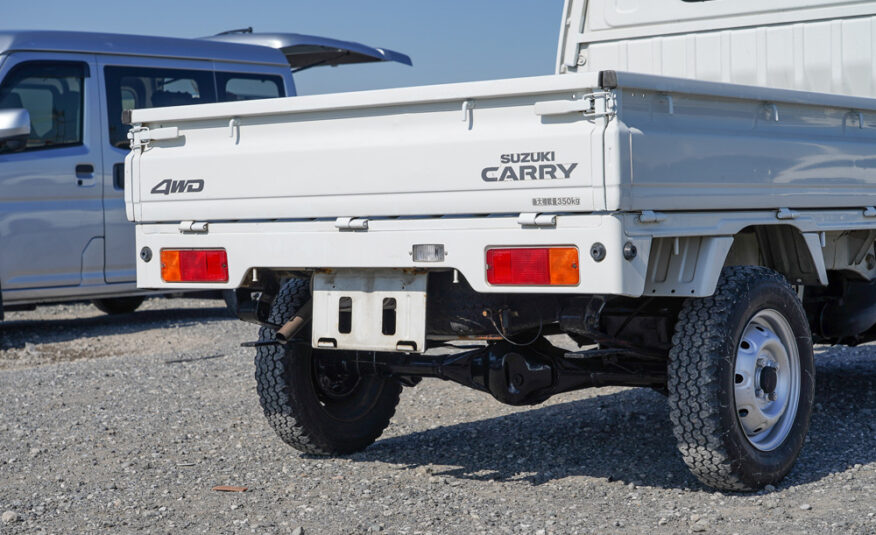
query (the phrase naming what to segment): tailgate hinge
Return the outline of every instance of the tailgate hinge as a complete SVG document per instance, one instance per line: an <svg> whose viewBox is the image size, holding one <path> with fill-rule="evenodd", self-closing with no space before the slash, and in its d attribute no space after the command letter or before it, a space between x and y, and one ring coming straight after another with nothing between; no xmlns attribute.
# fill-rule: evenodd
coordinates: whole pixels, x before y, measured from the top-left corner
<svg viewBox="0 0 876 535"><path fill-rule="evenodd" d="M574 113L581 113L588 118L605 117L609 118L617 114L615 95L610 91L601 91L582 95L572 100L561 100L537 102L534 105L534 111L536 115L541 116L563 115Z"/></svg>
<svg viewBox="0 0 876 535"><path fill-rule="evenodd" d="M335 222L335 227L342 231L347 230L368 230L368 218L344 217L338 217Z"/></svg>
<svg viewBox="0 0 876 535"><path fill-rule="evenodd" d="M799 216L798 212L793 211L786 208L782 208L777 211L776 215L777 219L782 220L788 220L795 219Z"/></svg>
<svg viewBox="0 0 876 535"><path fill-rule="evenodd" d="M638 223L643 224L651 224L660 223L666 220L666 215L662 213L649 210L643 210L637 218Z"/></svg>
<svg viewBox="0 0 876 535"><path fill-rule="evenodd" d="M520 213L517 220L518 224L522 226L551 227L556 226L556 222L557 216L554 214L528 213Z"/></svg>
<svg viewBox="0 0 876 535"><path fill-rule="evenodd" d="M194 221L189 220L187 221L181 221L178 228L181 233L208 233L208 223L204 222Z"/></svg>
<svg viewBox="0 0 876 535"><path fill-rule="evenodd" d="M138 125L134 125L126 135L130 142L131 149L144 148L148 148L149 143L153 141L175 139L181 137L178 127L168 127L152 129Z"/></svg>

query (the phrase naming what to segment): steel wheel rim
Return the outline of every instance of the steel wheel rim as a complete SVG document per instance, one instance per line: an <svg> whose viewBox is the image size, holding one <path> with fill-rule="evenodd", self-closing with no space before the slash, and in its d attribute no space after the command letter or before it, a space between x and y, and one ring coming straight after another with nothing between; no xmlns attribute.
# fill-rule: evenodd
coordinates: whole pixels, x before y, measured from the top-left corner
<svg viewBox="0 0 876 535"><path fill-rule="evenodd" d="M754 315L744 329L737 348L734 375L734 393L736 416L749 443L760 451L771 451L781 446L790 433L797 415L801 385L801 366L796 337L787 319L776 310L765 309Z"/></svg>

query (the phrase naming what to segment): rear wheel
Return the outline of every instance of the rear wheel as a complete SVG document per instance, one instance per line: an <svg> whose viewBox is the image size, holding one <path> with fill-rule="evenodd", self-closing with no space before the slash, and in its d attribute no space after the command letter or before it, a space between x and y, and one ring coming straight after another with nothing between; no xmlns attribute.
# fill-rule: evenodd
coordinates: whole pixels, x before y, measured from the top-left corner
<svg viewBox="0 0 876 535"><path fill-rule="evenodd" d="M145 298L144 296L132 296L128 297L109 298L95 299L92 301L93 305L101 311L107 314L121 314L133 312L141 305Z"/></svg>
<svg viewBox="0 0 876 535"><path fill-rule="evenodd" d="M322 455L345 454L362 450L375 441L387 426L398 403L402 385L396 380L370 376L361 376L331 363L337 359L327 358L327 351L312 349L307 341L291 341L284 346L278 345L258 346L255 359L257 388L264 413L273 429L283 441L303 452ZM310 297L307 280L294 279L285 284L275 299L269 321L283 325ZM260 331L260 341L274 341L274 331L264 326Z"/></svg>
<svg viewBox="0 0 876 535"><path fill-rule="evenodd" d="M774 271L760 267L730 267L724 269L715 294L707 299L687 299L679 316L669 362L669 404L674 433L685 461L693 473L705 484L725 490L755 490L780 480L790 471L801 449L808 429L814 394L814 362L810 330L801 303L785 279Z"/></svg>

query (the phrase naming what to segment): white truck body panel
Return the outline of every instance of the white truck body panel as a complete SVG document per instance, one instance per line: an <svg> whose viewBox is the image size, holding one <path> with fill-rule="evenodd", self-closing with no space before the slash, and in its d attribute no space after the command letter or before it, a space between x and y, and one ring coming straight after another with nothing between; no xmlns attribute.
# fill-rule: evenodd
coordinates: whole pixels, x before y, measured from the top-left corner
<svg viewBox="0 0 876 535"><path fill-rule="evenodd" d="M132 121L150 127L179 128L180 138L156 141L145 152L135 153L130 169L150 179L136 181L132 199L137 221L251 219L492 213L530 211L535 198L574 199L576 209L590 211L604 208L601 179L592 184L592 177L601 177L603 117L579 120L544 118L533 113L534 103L566 99L593 91L599 81L595 72L582 75L461 84L246 102L243 107L203 106L134 112ZM188 193L151 193L155 187L166 179L204 180L203 191ZM536 154L535 162L501 163L501 155ZM526 180L512 180L520 174L522 165Z"/></svg>
<svg viewBox="0 0 876 535"><path fill-rule="evenodd" d="M691 209L836 208L876 204L876 176L871 152L876 135L876 100L616 72L609 105L614 118L574 110L590 94L603 91L594 73L478 83L136 111L132 120L161 134L172 132L170 139L153 139L144 150L135 150L129 167L136 177L131 190L133 215L138 222L241 220L544 212L588 212L604 210L680 210ZM203 188L171 190L170 183L181 180L203 180ZM502 158L524 154L550 162L502 162ZM546 165L555 179L540 174Z"/></svg>
<svg viewBox="0 0 876 535"><path fill-rule="evenodd" d="M509 288L492 286L487 283L484 261L485 247L526 244L531 246L574 245L579 248L581 261L581 280L577 286L513 288L516 293L608 293L638 295L643 294L650 237L630 238L644 254L632 262L624 261L618 252L624 243L623 218L615 215L571 215L558 218L556 228L522 227L515 217L477 217L391 218L371 220L367 231L339 231L332 220L299 221L211 222L207 234L181 233L177 224L138 225L137 245L156 251L166 248L225 248L228 256L229 282L224 284L182 283L168 284L161 280L159 261L139 262L138 281L142 287L217 288L237 288L254 267L303 270L324 267L339 269L368 268L457 269L476 291L487 293L506 292ZM416 263L411 256L412 245L425 243L445 244L445 262ZM609 253L603 262L592 261L587 252L593 242L604 242Z"/></svg>
<svg viewBox="0 0 876 535"><path fill-rule="evenodd" d="M861 96L876 96L876 54L876 3L866 0L774 0L767 2L752 0L685 2L678 0L567 0L557 62L557 73L604 70L608 69L721 82Z"/></svg>

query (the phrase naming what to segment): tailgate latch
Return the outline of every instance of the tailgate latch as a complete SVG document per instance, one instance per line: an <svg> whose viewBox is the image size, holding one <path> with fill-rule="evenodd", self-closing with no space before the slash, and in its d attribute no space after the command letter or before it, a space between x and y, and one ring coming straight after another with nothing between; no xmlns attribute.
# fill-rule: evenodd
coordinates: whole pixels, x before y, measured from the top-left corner
<svg viewBox="0 0 876 535"><path fill-rule="evenodd" d="M613 93L609 91L604 91L586 94L572 100L560 100L537 102L534 105L534 111L537 116L545 116L564 115L574 113L582 113L585 117L590 118L605 117L609 118L616 115L616 111L615 98Z"/></svg>
<svg viewBox="0 0 876 535"><path fill-rule="evenodd" d="M136 125L128 132L127 137L130 142L130 149L144 148L148 148L149 143L153 141L175 139L181 137L178 127L168 127L152 129L140 125Z"/></svg>

